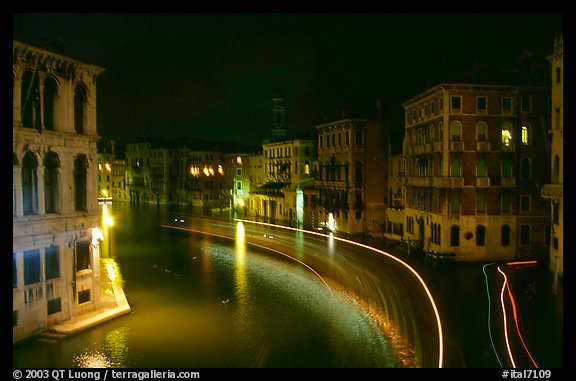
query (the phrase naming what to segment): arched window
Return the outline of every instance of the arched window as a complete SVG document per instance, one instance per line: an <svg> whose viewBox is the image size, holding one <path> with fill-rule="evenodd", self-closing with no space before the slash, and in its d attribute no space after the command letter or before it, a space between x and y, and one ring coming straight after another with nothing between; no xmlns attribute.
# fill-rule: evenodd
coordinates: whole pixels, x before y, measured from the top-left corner
<svg viewBox="0 0 576 381"><path fill-rule="evenodd" d="M459 121L455 121L450 125L450 129L451 141L461 141L461 137L462 127L461 123Z"/></svg>
<svg viewBox="0 0 576 381"><path fill-rule="evenodd" d="M58 85L56 81L53 77L47 77L44 83L43 98L43 113L44 129L54 131L56 122L55 121L55 114L56 99L58 91Z"/></svg>
<svg viewBox="0 0 576 381"><path fill-rule="evenodd" d="M487 122L481 121L477 123L476 128L476 140L480 142L488 141L487 140L487 131L488 127L486 123Z"/></svg>
<svg viewBox="0 0 576 381"><path fill-rule="evenodd" d="M504 246L509 246L510 244L510 226L508 225L503 225L501 228L501 245Z"/></svg>
<svg viewBox="0 0 576 381"><path fill-rule="evenodd" d="M521 175L521 179L526 180L530 179L531 177L531 160L528 158L523 158L521 161L521 171L520 169Z"/></svg>
<svg viewBox="0 0 576 381"><path fill-rule="evenodd" d="M22 185L23 211L24 215L38 214L38 183L37 170L38 164L35 155L31 152L27 152L23 158L22 167Z"/></svg>
<svg viewBox="0 0 576 381"><path fill-rule="evenodd" d="M477 158L477 177L486 177L487 175L486 157L482 155L478 155Z"/></svg>
<svg viewBox="0 0 576 381"><path fill-rule="evenodd" d="M59 182L58 169L60 166L60 162L58 156L53 152L49 152L44 161L44 182L45 204L45 213L55 213L59 212Z"/></svg>
<svg viewBox="0 0 576 381"><path fill-rule="evenodd" d="M508 178L512 177L512 162L510 158L506 157L505 156L502 160L502 177L504 178Z"/></svg>
<svg viewBox="0 0 576 381"><path fill-rule="evenodd" d="M86 116L87 114L86 110L87 106L87 93L85 88L81 85L77 85L75 89L74 96L74 126L75 132L82 135L85 131Z"/></svg>
<svg viewBox="0 0 576 381"><path fill-rule="evenodd" d="M86 157L83 155L79 155L76 159L74 165L74 174L75 196L75 211L87 211L87 173L88 163Z"/></svg>
<svg viewBox="0 0 576 381"><path fill-rule="evenodd" d="M459 245L459 226L455 225L453 225L450 230L450 246L454 247L458 247Z"/></svg>
<svg viewBox="0 0 576 381"><path fill-rule="evenodd" d="M484 246L485 244L485 234L486 230L485 226L481 225L478 225L476 229L476 246Z"/></svg>
<svg viewBox="0 0 576 381"><path fill-rule="evenodd" d="M454 156L451 160L451 177L460 177L461 175L461 162L459 158Z"/></svg>
<svg viewBox="0 0 576 381"><path fill-rule="evenodd" d="M363 164L359 162L357 162L355 168L355 181L357 184L361 184L363 181Z"/></svg>
<svg viewBox="0 0 576 381"><path fill-rule="evenodd" d="M40 130L40 97L38 75L30 71L26 71L22 77L21 98L22 127L33 128Z"/></svg>
<svg viewBox="0 0 576 381"><path fill-rule="evenodd" d="M528 124L524 123L521 128L521 140L522 144L527 145L529 145L531 140L530 137L530 127Z"/></svg>
<svg viewBox="0 0 576 381"><path fill-rule="evenodd" d="M504 122L501 127L501 141L503 146L509 147L512 143L512 124L509 122Z"/></svg>

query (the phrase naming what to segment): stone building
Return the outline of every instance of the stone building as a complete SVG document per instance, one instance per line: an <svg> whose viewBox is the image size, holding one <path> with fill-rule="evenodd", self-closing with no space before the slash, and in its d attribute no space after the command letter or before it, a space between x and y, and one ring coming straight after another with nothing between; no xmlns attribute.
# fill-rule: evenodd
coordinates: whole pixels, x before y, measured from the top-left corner
<svg viewBox="0 0 576 381"><path fill-rule="evenodd" d="M540 187L547 178L549 157L547 153L546 134L549 118L549 86L544 85L546 74L537 58L530 57L520 66L500 77L501 72L482 72L468 73L467 81L440 84L426 90L405 102L406 205L405 210L405 237L416 243L421 250L439 257L448 256L460 261L541 258L549 243L550 219L547 204L540 195Z"/></svg>
<svg viewBox="0 0 576 381"><path fill-rule="evenodd" d="M553 53L548 56L548 60L551 65L552 108L551 123L549 132L551 141L550 149L551 161L551 181L542 187L542 196L551 201L551 212L552 224L550 252L550 268L556 276L563 277L563 174L563 79L564 75L563 70L563 35L561 34L554 42Z"/></svg>
<svg viewBox="0 0 576 381"><path fill-rule="evenodd" d="M96 80L104 69L57 53L18 41L13 41L13 285L13 341L19 340L86 312L97 310L102 306L100 287L100 216L97 199L97 169L98 163L96 113Z"/></svg>
<svg viewBox="0 0 576 381"><path fill-rule="evenodd" d="M288 137L286 126L285 109L283 105L283 99L278 96L273 97L271 139L263 142L262 147L262 157L263 183L260 187L251 186L251 198L249 214L256 219L272 223L278 223L296 226L304 226L304 190L314 186L314 180L312 169L315 153L315 141L310 139L301 139Z"/></svg>

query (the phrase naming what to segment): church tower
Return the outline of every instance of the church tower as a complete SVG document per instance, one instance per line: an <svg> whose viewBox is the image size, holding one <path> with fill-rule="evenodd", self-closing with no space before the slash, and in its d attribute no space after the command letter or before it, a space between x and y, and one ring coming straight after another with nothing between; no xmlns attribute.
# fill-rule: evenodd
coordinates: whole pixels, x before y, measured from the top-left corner
<svg viewBox="0 0 576 381"><path fill-rule="evenodd" d="M283 104L284 100L281 96L276 95L273 97L272 120L272 127L271 131L272 137L272 141L278 141L282 140L286 137L285 118L285 108Z"/></svg>

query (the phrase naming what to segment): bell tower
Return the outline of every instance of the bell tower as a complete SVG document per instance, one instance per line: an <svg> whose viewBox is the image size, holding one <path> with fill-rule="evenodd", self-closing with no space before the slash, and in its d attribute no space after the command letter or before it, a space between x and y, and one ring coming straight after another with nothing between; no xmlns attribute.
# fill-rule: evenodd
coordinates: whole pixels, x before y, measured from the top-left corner
<svg viewBox="0 0 576 381"><path fill-rule="evenodd" d="M285 108L283 104L284 98L278 95L274 95L273 99L272 118L272 127L271 131L272 137L272 141L278 141L284 139L286 135L285 120Z"/></svg>

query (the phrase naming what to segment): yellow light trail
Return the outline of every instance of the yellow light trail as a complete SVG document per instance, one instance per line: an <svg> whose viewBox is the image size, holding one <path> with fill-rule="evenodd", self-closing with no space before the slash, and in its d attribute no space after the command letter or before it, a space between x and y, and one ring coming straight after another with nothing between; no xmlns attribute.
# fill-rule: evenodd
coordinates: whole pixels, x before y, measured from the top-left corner
<svg viewBox="0 0 576 381"><path fill-rule="evenodd" d="M370 246L354 241L338 237L333 237L334 239L374 251L382 255L384 255L406 267L419 281L427 295L433 308L437 322L439 339L439 352L438 367L443 368L443 350L444 350L442 326L438 309L430 291L423 279L410 265L396 257L386 252ZM244 223L267 226L290 230L323 237L329 237L325 234L302 229L279 225L255 221L240 219L235 219L235 221L240 221Z"/></svg>
<svg viewBox="0 0 576 381"><path fill-rule="evenodd" d="M332 291L327 283L320 274L316 271L310 266L303 262L287 254L277 250L264 246L250 242L245 244L254 246L269 251L271 251L289 258L301 264L307 268L319 278L326 286L331 293ZM215 234L188 228L172 226L168 225L161 225L161 227L174 229L192 232L202 234L223 238L231 240L235 240L235 237L231 237L223 235ZM243 222L242 220L238 220L236 221Z"/></svg>

